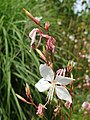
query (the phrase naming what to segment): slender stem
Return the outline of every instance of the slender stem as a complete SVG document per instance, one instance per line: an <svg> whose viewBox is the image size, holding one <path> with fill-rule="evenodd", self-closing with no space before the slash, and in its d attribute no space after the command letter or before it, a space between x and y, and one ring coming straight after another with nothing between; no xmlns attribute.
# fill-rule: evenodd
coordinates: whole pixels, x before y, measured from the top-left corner
<svg viewBox="0 0 90 120"><path fill-rule="evenodd" d="M36 109L38 108L33 101L32 104Z"/></svg>
<svg viewBox="0 0 90 120"><path fill-rule="evenodd" d="M32 105L37 109L38 108L34 102L33 101L31 97L29 99L30 102L28 102L32 104L30 105Z"/></svg>
<svg viewBox="0 0 90 120"><path fill-rule="evenodd" d="M36 48L37 49L35 49L42 59L46 62L47 62L47 60L45 56L40 50Z"/></svg>
<svg viewBox="0 0 90 120"><path fill-rule="evenodd" d="M71 90L70 92L72 99L73 97L73 93L72 95L73 91L73 84L71 82L70 86ZM72 110L72 106L71 104L70 111L70 116L71 118Z"/></svg>

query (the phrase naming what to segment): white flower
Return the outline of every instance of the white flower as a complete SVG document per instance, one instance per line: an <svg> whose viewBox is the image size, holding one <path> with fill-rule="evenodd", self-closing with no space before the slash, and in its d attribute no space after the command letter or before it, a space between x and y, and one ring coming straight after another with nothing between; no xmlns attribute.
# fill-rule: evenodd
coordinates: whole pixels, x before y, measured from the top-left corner
<svg viewBox="0 0 90 120"><path fill-rule="evenodd" d="M74 41L75 37L72 35L70 35L69 38L70 40Z"/></svg>
<svg viewBox="0 0 90 120"><path fill-rule="evenodd" d="M40 79L39 82L36 83L35 86L40 92L45 92L43 91L49 90L48 93L47 98L48 96L48 101L51 101L53 97L54 91L55 91L57 96L58 96L59 99L62 99L70 102L71 103L72 103L72 99L71 96L68 91L65 87L65 85L67 85L73 80L75 79L73 79L68 77L60 76L62 75L57 75L55 79L54 78L54 73L50 67L51 66L47 66L46 64L41 64L40 67L40 73L43 78Z"/></svg>

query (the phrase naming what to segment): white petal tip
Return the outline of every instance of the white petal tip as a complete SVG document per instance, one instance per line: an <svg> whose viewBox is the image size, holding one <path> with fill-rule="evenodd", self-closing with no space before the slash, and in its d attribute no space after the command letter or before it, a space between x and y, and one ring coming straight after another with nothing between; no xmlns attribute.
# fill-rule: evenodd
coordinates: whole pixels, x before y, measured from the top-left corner
<svg viewBox="0 0 90 120"><path fill-rule="evenodd" d="M35 84L36 90L37 88L39 92L42 92L41 88L40 90L37 84Z"/></svg>

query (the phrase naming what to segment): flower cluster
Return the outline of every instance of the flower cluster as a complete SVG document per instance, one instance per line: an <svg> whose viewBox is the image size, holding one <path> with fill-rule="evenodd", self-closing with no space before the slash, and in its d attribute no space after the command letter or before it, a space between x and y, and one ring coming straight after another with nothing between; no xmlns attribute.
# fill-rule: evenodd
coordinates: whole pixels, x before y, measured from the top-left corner
<svg viewBox="0 0 90 120"><path fill-rule="evenodd" d="M43 37L44 38L46 39L46 50L49 51L49 50L53 52L54 54L55 49L55 45L54 45L56 41L53 37L50 36L43 33L40 29L36 28L34 28L29 34L30 39L31 37L31 47L36 48L38 48ZM35 44L36 39L36 35L37 33L40 37L38 43L37 47Z"/></svg>

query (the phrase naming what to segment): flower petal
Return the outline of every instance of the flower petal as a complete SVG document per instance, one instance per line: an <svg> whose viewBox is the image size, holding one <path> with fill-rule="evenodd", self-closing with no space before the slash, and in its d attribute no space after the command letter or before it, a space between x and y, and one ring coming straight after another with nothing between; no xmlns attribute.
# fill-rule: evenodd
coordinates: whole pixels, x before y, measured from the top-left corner
<svg viewBox="0 0 90 120"><path fill-rule="evenodd" d="M39 80L40 81L36 83L35 86L39 91L39 92L43 92L47 90L48 90L51 85L50 83L43 78Z"/></svg>
<svg viewBox="0 0 90 120"><path fill-rule="evenodd" d="M66 88L62 86L56 86L56 93L59 99L62 99L70 102L71 103L72 103L72 99L71 96Z"/></svg>
<svg viewBox="0 0 90 120"><path fill-rule="evenodd" d="M66 77L59 75L60 76L57 75L55 80L61 84L64 85L68 85L71 81L75 80L75 79L67 77Z"/></svg>
<svg viewBox="0 0 90 120"><path fill-rule="evenodd" d="M31 47L35 41L36 37L36 33L38 30L38 28L34 28L29 34L29 36L31 39Z"/></svg>
<svg viewBox="0 0 90 120"><path fill-rule="evenodd" d="M52 81L54 78L54 74L53 70L49 67L51 66L47 66L46 64L41 64L40 67L40 73L42 77L49 81Z"/></svg>

